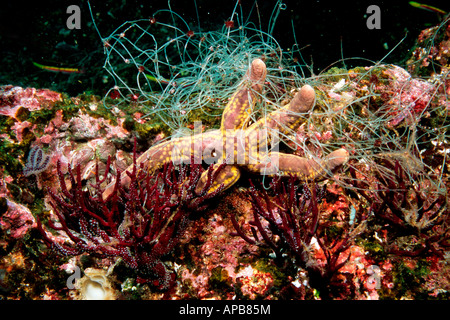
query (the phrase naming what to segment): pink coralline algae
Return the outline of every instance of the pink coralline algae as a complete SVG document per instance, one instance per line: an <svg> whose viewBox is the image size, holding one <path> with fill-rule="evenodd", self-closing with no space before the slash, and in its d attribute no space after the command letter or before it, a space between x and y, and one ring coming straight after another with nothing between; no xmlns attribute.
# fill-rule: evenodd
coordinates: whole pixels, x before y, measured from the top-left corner
<svg viewBox="0 0 450 320"><path fill-rule="evenodd" d="M409 124L424 113L431 102L435 88L432 84L426 81L418 79L412 79L410 74L405 70L397 66L393 66L384 72L395 80L391 88L392 92L391 94L392 98L386 102L385 108L391 118L387 123L387 127L396 127L404 120Z"/></svg>
<svg viewBox="0 0 450 320"><path fill-rule="evenodd" d="M21 121L16 121L12 127L11 125L11 129L15 134L15 136L18 142L22 142L24 139L25 134L31 129L31 130L36 127L36 126L31 123L32 122L27 121L19 122Z"/></svg>
<svg viewBox="0 0 450 320"><path fill-rule="evenodd" d="M0 114L12 117L17 119L16 115L20 108L24 108L31 112L43 108L51 108L54 104L54 103L62 100L61 94L47 89L24 88L15 86L0 86Z"/></svg>
<svg viewBox="0 0 450 320"><path fill-rule="evenodd" d="M2 198L6 200L7 211L0 215L0 226L2 230L6 231L9 236L16 239L22 238L29 230L37 226L36 221L33 215L29 209L23 205L17 203L8 199Z"/></svg>
<svg viewBox="0 0 450 320"><path fill-rule="evenodd" d="M246 274L240 271L246 268L254 269L249 262L243 263L239 258L244 257L258 256L258 247L250 244L233 234L233 226L229 218L229 214L236 214L226 205L219 205L219 207L207 210L208 216L193 221L180 241L186 253L179 258L184 260L188 257L194 261L194 269L187 266L181 266L179 272L181 284L190 288L190 297L200 299L212 299L216 298L227 299L232 299L236 297L236 293L242 285L242 280L246 279ZM248 201L240 196L227 196L222 203L229 203L243 215L247 215L244 208ZM262 297L266 291L261 285L258 297ZM246 296L251 293L246 290L241 293ZM222 288L218 293L217 288ZM254 289L252 295L256 294ZM193 243L200 243L194 246ZM255 268L255 273L259 272Z"/></svg>
<svg viewBox="0 0 450 320"><path fill-rule="evenodd" d="M265 297L272 288L274 283L273 275L269 272L264 272L257 269L252 268L251 266L247 266L239 271L236 275L236 279L240 286L240 289L243 295L253 300L259 297Z"/></svg>
<svg viewBox="0 0 450 320"><path fill-rule="evenodd" d="M72 133L74 140L85 139L89 139L102 138L109 139L113 137L118 138L123 138L128 136L128 132L123 129L121 125L115 126L110 125L108 121L104 119L98 119L94 118L87 114L79 112L78 116L72 118L63 128L68 130ZM122 121L119 117L119 122Z"/></svg>
<svg viewBox="0 0 450 320"><path fill-rule="evenodd" d="M46 167L44 171L40 170L39 178L37 182L39 189L48 187L55 191L58 183L56 164L59 160L62 165L64 173L67 165L71 164L74 167L79 165L84 169L82 173L83 179L94 180L93 170L97 162L103 171L107 159L110 155L116 162L112 169L113 173L116 167L123 170L131 164L132 158L129 154L124 155L122 150L117 150L113 142L126 143L132 135L119 124L115 124L101 117L95 117L81 110L68 119L64 118L64 113L61 109L55 111L52 118L48 120L44 127L41 123L34 124L28 121L19 122L17 119L11 127L11 131L18 142L23 143L24 137L32 135L36 138L31 144L29 153L31 157L33 150L42 149L47 156L42 158L45 162ZM25 175L29 174L29 168L32 163L28 161L26 154L23 158ZM34 156L39 156L39 150ZM78 101L71 98L71 102ZM118 122L123 121L117 118ZM12 143L15 139L10 139Z"/></svg>

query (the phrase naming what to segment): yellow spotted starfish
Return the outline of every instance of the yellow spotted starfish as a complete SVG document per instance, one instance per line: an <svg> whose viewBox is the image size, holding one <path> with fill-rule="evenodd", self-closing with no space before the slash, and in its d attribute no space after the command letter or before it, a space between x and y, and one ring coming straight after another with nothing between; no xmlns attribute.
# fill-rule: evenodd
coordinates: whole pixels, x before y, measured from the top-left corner
<svg viewBox="0 0 450 320"><path fill-rule="evenodd" d="M303 86L290 103L278 110L272 112L265 117L250 125L251 114L254 106L262 90L266 75L266 65L261 59L254 59L237 90L232 96L224 110L222 116L220 129L208 131L204 133L198 132L191 136L176 138L153 146L141 155L136 161L136 165L145 170L152 172L161 168L169 162L180 163L191 163L192 159L197 163L205 162L213 166L213 171L221 167L207 193L215 192L222 184L224 189L231 187L240 177L242 168L254 172L270 176L277 175L292 175L304 180L319 180L324 178L330 173L347 162L349 153L344 149L335 150L320 160L309 159L294 155L273 151L277 135L296 131L304 120L303 116L313 107L315 99L314 89L308 85ZM200 192L206 184L209 172L205 171L196 187L196 192ZM115 188L112 181L103 194L105 199ZM129 186L130 178L124 174L121 179L121 185ZM268 150L269 142L272 142L272 151ZM133 165L126 170L132 172Z"/></svg>

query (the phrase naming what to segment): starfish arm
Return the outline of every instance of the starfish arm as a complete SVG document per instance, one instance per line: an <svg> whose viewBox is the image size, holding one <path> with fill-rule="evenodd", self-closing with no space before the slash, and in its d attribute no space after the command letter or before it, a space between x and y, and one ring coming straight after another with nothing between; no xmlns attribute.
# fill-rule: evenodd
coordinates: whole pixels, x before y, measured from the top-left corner
<svg viewBox="0 0 450 320"><path fill-rule="evenodd" d="M172 161L172 156L173 150L176 145L182 146L186 148L188 143L187 139L180 138L161 143L154 146L149 149L136 159L136 165L139 171L142 165L142 169L152 171L152 172L164 166L168 162ZM102 195L104 200L113 192L116 181L111 181L104 191ZM128 188L131 181L130 177L126 173L121 175L120 184L125 187ZM125 171L132 172L135 164L131 164Z"/></svg>
<svg viewBox="0 0 450 320"><path fill-rule="evenodd" d="M260 163L247 166L250 171L259 172L264 175L272 176L275 175L282 175L286 176L291 175L295 176L303 180L313 180L317 181L325 179L328 174L334 171L346 163L349 157L348 152L344 149L339 149L332 152L325 157L319 160L303 158L295 155L276 152L272 152L268 154L269 163Z"/></svg>
<svg viewBox="0 0 450 320"><path fill-rule="evenodd" d="M244 78L244 80L233 95L224 110L222 115L221 126L222 133L225 134L225 131L231 129L240 129L245 127L257 98L257 93L261 93L266 75L266 65L261 59L254 59Z"/></svg>
<svg viewBox="0 0 450 320"><path fill-rule="evenodd" d="M210 194L214 192L223 185L222 191L229 188L239 180L240 176L240 170L238 166L233 165L229 165L223 166L219 163L220 164L213 164L213 169L212 175L216 177L211 183L205 194ZM204 190L208 183L209 176L208 175L208 171L203 172L197 185L195 191L197 194L201 194ZM220 170L218 173L215 171Z"/></svg>
<svg viewBox="0 0 450 320"><path fill-rule="evenodd" d="M263 118L252 125L249 129L253 129L266 127L268 131L277 130L285 134L296 131L304 121L304 115L311 110L315 102L315 93L313 88L309 85L304 85L296 94L289 104L280 109L273 111L265 118Z"/></svg>
<svg viewBox="0 0 450 320"><path fill-rule="evenodd" d="M289 104L280 110L276 111L272 114L269 115L269 126L272 128L276 128L284 133L291 132L295 132L300 126L304 121L304 115L311 110L314 105L315 101L315 93L313 88L309 85L304 85L296 94Z"/></svg>
<svg viewBox="0 0 450 320"><path fill-rule="evenodd" d="M219 130L212 130L205 133L173 139L166 142L160 143L153 146L136 159L136 165L139 170L145 170L152 173L161 168L170 162L177 164L192 164L192 162L196 164L201 164L203 160L210 164L221 158L221 145L222 137ZM104 200L114 189L115 181L112 181L106 188L103 194ZM128 188L131 181L127 174L123 174L121 178L121 185ZM125 170L132 173L134 163Z"/></svg>

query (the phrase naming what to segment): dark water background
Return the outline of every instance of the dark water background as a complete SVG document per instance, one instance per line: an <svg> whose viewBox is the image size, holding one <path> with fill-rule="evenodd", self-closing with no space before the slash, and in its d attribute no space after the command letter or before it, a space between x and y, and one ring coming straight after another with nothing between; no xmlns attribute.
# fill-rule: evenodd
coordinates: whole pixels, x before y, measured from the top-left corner
<svg viewBox="0 0 450 320"><path fill-rule="evenodd" d="M4 2L0 10L0 85L9 84L24 86L44 87L66 92L71 95L76 95L85 91L101 95L107 87L101 80L104 58L101 41L93 27L86 1L45 0L32 2L26 1L12 1ZM305 47L302 51L303 57L308 64L313 64L314 72L317 73L343 57L360 57L374 61L380 60L407 35L403 42L385 59L386 63L404 64L421 30L440 22L437 14L412 7L405 1L327 1L309 0L303 1L285 0L286 9L280 12L273 34L283 48L290 48L294 42L292 24L294 25L297 41L300 47ZM108 35L124 21L150 17L156 10L168 7L167 1L97 1L91 1L99 30L104 37ZM214 1L208 0L186 1L174 0L170 2L172 10L178 13L189 23L193 30L197 30L199 26L197 15L200 21L200 28L205 31L220 29L225 21L229 19L236 2L229 0ZM276 1L259 1L256 9L254 1L240 0L244 15L248 15L253 8L251 20L256 22L260 19L262 27L265 31ZM43 71L33 66L32 61L50 65L71 66L83 66L85 73L81 75L57 74ZM67 30L66 23L68 16L66 10L69 5L79 5L82 16L80 30ZM374 4L381 8L381 30L369 30L366 25L367 15L367 7ZM428 0L427 4L446 10L450 10L447 1ZM346 66L370 65L369 61L354 60L346 62Z"/></svg>

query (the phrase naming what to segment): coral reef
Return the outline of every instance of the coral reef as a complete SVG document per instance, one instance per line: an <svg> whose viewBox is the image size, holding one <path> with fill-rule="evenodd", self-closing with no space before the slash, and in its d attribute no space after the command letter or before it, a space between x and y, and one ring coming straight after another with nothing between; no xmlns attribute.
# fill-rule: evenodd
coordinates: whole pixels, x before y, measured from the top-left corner
<svg viewBox="0 0 450 320"><path fill-rule="evenodd" d="M321 299L449 299L450 283L449 135L448 20L421 33L406 67L381 63L349 69L335 67L308 78L302 77L290 54L257 37L249 39L242 33L250 28L228 19L220 39L215 42L216 32L203 35L154 21L143 31L147 37L150 31L179 33L176 39L163 48L167 62L157 74L151 67L154 60L145 60L150 53L161 53L144 46L141 55L116 68L117 56L125 52L124 43L143 33L129 31L126 35L114 34L103 47L117 84L102 98L87 93L74 97L44 89L25 88L9 85L0 87L0 291L1 299ZM237 59L220 62L230 47ZM253 39L267 45L262 49L248 42ZM177 150L178 162L173 163L172 150ZM199 49L189 56L192 44ZM138 82L135 89L126 79Z"/></svg>

